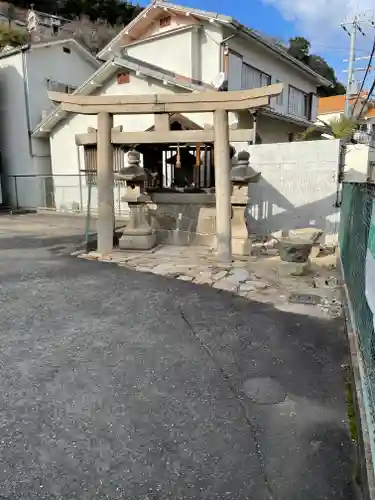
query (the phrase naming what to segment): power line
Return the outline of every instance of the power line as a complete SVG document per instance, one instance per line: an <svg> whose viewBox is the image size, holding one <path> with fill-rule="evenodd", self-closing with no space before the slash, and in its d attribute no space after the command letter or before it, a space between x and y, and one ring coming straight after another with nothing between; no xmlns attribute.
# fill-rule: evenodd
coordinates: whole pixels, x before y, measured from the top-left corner
<svg viewBox="0 0 375 500"><path fill-rule="evenodd" d="M357 104L364 87L365 82L368 75L372 68L371 63L372 65L372 60L375 53L375 38L374 36L374 40L371 53L365 73L364 77L363 77L360 89L358 93L354 104L352 108L354 114L355 107ZM358 116L360 117L362 113L362 109L361 112Z"/></svg>
<svg viewBox="0 0 375 500"><path fill-rule="evenodd" d="M362 106L361 110L358 116L361 116L365 107L367 104L369 100L371 95L373 92L375 88L375 79L374 79L371 87L366 98L363 103Z"/></svg>
<svg viewBox="0 0 375 500"><path fill-rule="evenodd" d="M350 98L353 92L355 68L354 66L356 59L357 34L359 33L365 37L365 33L363 29L363 25L375 27L374 17L374 13L363 13L361 14L356 14L354 18L351 22L342 23L341 26L350 37L350 49L348 61L348 74L347 89L345 103L345 116L349 118L351 113L350 106Z"/></svg>

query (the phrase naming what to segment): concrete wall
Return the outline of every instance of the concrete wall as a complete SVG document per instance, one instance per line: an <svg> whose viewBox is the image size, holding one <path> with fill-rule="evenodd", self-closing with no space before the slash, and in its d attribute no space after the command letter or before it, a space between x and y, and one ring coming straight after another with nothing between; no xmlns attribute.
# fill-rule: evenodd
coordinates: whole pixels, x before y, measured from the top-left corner
<svg viewBox="0 0 375 500"><path fill-rule="evenodd" d="M43 110L48 111L52 106L47 94L47 78L74 86L78 86L90 76L95 70L95 65L86 61L72 43L67 45L71 50L70 54L63 52L63 45L52 45L48 47L43 47L0 59L1 117L1 121L5 126L1 127L1 142L3 175L2 183L7 203L28 207L35 207L46 202L46 182L44 178L37 178L36 175L51 175L49 140L29 139L29 134L41 120Z"/></svg>
<svg viewBox="0 0 375 500"><path fill-rule="evenodd" d="M351 182L367 182L369 175L374 181L375 177L375 152L374 147L363 144L354 144L346 146L345 163L345 180Z"/></svg>
<svg viewBox="0 0 375 500"><path fill-rule="evenodd" d="M325 231L325 239L327 243L335 242L337 237L339 217L339 209L335 208L340 141L333 140L321 141L300 142L280 144L256 145L250 147L251 159L251 164L254 169L262 173L259 183L250 185L250 202L251 206L249 220L251 232L259 235L276 234L293 229L312 227L320 228Z"/></svg>

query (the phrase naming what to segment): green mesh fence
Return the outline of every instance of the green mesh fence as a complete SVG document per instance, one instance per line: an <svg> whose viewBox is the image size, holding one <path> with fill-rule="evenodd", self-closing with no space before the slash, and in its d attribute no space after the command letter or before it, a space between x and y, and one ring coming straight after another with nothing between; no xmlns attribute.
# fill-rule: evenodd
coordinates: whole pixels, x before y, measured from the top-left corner
<svg viewBox="0 0 375 500"><path fill-rule="evenodd" d="M343 190L339 237L340 252L344 275L354 316L356 330L365 370L365 382L369 398L368 402L373 419L375 422L375 337L372 313L368 305L365 295L365 280L366 258L372 212L373 201L375 200L375 186L366 183L343 183Z"/></svg>

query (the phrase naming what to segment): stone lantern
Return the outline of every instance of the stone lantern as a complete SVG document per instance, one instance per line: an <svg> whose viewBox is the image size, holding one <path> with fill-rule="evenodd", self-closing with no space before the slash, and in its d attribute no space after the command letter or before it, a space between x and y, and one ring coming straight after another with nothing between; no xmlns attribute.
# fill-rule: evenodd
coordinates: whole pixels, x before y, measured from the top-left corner
<svg viewBox="0 0 375 500"><path fill-rule="evenodd" d="M128 153L128 160L129 166L121 169L120 173L115 174L115 180L126 181L125 195L120 200L128 203L130 210L130 219L124 230L119 242L119 248L129 250L148 250L155 246L156 240L156 236L155 232L148 222L145 205L150 199L144 189L146 178L145 170L140 165L140 153L134 150Z"/></svg>
<svg viewBox="0 0 375 500"><path fill-rule="evenodd" d="M256 172L249 164L250 154L246 151L240 151L238 155L237 165L233 167L231 171L232 191L231 201L232 209L231 232L232 230L232 251L234 255L251 256L251 241L245 220L245 209L249 199L249 184L254 183L259 181L261 173Z"/></svg>

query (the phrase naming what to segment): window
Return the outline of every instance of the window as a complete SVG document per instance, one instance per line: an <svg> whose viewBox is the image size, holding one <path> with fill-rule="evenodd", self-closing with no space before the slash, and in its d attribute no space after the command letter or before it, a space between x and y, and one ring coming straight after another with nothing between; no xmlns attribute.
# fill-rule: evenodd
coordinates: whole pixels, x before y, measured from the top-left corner
<svg viewBox="0 0 375 500"><path fill-rule="evenodd" d="M46 80L47 84L47 89L51 91L53 91L71 94L75 91L77 87L60 82L48 79Z"/></svg>
<svg viewBox="0 0 375 500"><path fill-rule="evenodd" d="M257 88L270 85L271 83L271 76L258 70L247 64L243 62L242 66L241 85L242 89L250 89Z"/></svg>
<svg viewBox="0 0 375 500"><path fill-rule="evenodd" d="M160 19L160 27L164 28L165 27L169 26L171 23L171 16L166 16L168 17L164 17Z"/></svg>
<svg viewBox="0 0 375 500"><path fill-rule="evenodd" d="M305 118L310 119L311 115L311 95L308 94L292 86L289 86L288 111L290 114L301 117Z"/></svg>
<svg viewBox="0 0 375 500"><path fill-rule="evenodd" d="M279 105L283 105L283 95L284 91L282 91L282 93L277 96L276 99L276 104ZM280 80L276 79L276 83L278 84L279 83L283 83Z"/></svg>
<svg viewBox="0 0 375 500"><path fill-rule="evenodd" d="M97 185L97 145L85 145L84 148L84 171L87 184ZM125 151L123 146L117 146L117 145L113 147L113 172L116 173L120 172L124 167L124 157ZM116 184L123 182L121 181L116 181Z"/></svg>

